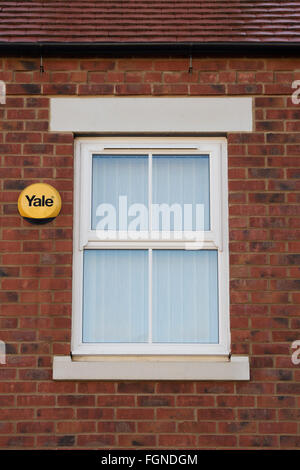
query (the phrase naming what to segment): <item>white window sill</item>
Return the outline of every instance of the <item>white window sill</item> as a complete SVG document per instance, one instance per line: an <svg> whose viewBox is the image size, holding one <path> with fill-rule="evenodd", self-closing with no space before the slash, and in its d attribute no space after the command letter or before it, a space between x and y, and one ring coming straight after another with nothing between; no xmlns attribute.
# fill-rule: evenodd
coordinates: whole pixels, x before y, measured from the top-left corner
<svg viewBox="0 0 300 470"><path fill-rule="evenodd" d="M249 358L245 356L234 356L229 359L221 358L171 358L144 357L106 358L102 357L95 360L87 360L81 357L80 359L74 360L69 356L55 356L53 362L53 379L56 380L235 380L250 380Z"/></svg>

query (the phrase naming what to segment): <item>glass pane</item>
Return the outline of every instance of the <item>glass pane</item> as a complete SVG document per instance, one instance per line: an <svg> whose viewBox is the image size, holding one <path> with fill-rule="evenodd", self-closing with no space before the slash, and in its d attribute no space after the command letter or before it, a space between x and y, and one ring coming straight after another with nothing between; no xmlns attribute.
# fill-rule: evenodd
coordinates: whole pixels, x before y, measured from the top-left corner
<svg viewBox="0 0 300 470"><path fill-rule="evenodd" d="M102 230L127 230L127 215L129 207L134 204L142 204L148 208L148 157L139 155L130 156L110 155L97 155L93 157L93 163L92 170L93 174L92 181L92 229L96 231L97 225L100 220L104 221L105 216L107 221L107 207L103 206L99 208L99 204L110 204L115 210L116 227L97 227ZM128 217L128 226L135 217L134 215L135 211L133 207L132 215ZM123 218L124 223L120 222L120 217ZM145 228L137 228L138 231ZM98 207L98 217L96 213Z"/></svg>
<svg viewBox="0 0 300 470"><path fill-rule="evenodd" d="M148 250L85 250L84 255L83 324L83 342L115 343L122 342L146 342L148 338Z"/></svg>
<svg viewBox="0 0 300 470"><path fill-rule="evenodd" d="M153 204L167 204L171 206L175 204L179 205L172 213L170 220L170 229L166 225L162 216L156 217L153 215L152 220L152 226L153 230L182 230L184 229L188 231L197 230L210 230L209 187L209 156L194 156L184 155L172 156L160 155L158 156L153 156L153 180L152 184L153 190ZM153 214L159 208L153 208ZM179 211L182 215L180 224ZM202 215L204 212L204 221ZM167 219L167 212L165 216Z"/></svg>
<svg viewBox="0 0 300 470"><path fill-rule="evenodd" d="M217 251L206 250L200 251L170 250L153 250L153 342L160 343L218 343L218 284Z"/></svg>

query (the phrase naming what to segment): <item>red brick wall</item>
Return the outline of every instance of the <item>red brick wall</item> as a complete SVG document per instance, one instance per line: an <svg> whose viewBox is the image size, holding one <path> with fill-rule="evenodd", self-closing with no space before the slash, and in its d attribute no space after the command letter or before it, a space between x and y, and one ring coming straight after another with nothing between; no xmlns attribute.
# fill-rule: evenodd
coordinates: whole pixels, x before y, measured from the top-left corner
<svg viewBox="0 0 300 470"><path fill-rule="evenodd" d="M0 448L171 448L295 448L300 445L300 367L291 363L291 342L300 338L300 182L300 107L291 102L292 81L300 78L300 59L258 58L248 59L194 58L192 73L188 73L189 60L183 59L52 59L44 58L44 74L39 72L39 60L4 58L0 61L0 78L7 83L7 104L0 106L1 246L1 294L0 339L7 343L7 365L0 365ZM253 133L232 133L228 135L231 275L231 322L233 354L248 354L251 359L251 382L55 382L51 381L53 356L70 352L71 302L73 138L72 133L53 133L48 131L50 95L245 95L254 97L255 128ZM16 202L21 189L37 180L51 183L61 192L63 203L61 215L51 224L39 227L30 225L18 216Z"/></svg>

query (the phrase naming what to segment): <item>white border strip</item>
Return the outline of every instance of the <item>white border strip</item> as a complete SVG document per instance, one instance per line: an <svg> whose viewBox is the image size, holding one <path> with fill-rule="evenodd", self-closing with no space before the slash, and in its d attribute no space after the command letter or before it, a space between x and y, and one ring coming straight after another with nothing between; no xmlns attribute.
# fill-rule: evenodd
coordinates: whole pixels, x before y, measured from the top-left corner
<svg viewBox="0 0 300 470"><path fill-rule="evenodd" d="M220 361L186 360L182 361L176 360L171 361L152 358L150 359L136 360L128 358L121 360L106 360L100 359L96 361L72 361L71 356L54 356L53 367L53 380L159 380L242 380L246 381L250 379L249 358L244 356L237 356L233 357L228 361Z"/></svg>
<svg viewBox="0 0 300 470"><path fill-rule="evenodd" d="M171 133L202 132L250 132L253 128L252 97L246 97L121 97L68 97L50 98L50 131L75 132L114 133L124 132L137 133L153 132L158 133L166 132Z"/></svg>
<svg viewBox="0 0 300 470"><path fill-rule="evenodd" d="M95 241L92 233L88 229L90 224L91 204L90 192L92 173L92 158L93 152L99 154L109 148L163 149L183 149L193 147L196 153L210 154L211 160L210 181L215 190L210 192L212 196L211 207L211 219L212 229L209 233L212 238L208 247L215 249L220 238L220 218L221 214L219 200L222 196L218 194L220 183L215 185L212 178L220 177L219 165L223 165L224 175L227 179L226 152L227 142L225 138L162 138L115 138L77 139L75 159L76 168L84 167L80 175L75 174L74 239L73 274L73 288L72 355L108 355L113 354L136 355L161 354L174 355L179 353L183 355L228 355L230 351L229 306L229 275L228 226L227 209L222 211L223 217L223 250L219 252L218 260L219 284L219 344L150 344L142 343L134 344L124 343L101 344L82 342L82 298L83 248L105 248L101 241ZM141 243L125 242L105 242L105 247L110 249L127 248L138 249L143 247ZM181 248L176 242L171 241L162 245L152 244L147 248L176 248ZM224 194L224 205L228 206L226 185L222 184ZM78 212L77 206L80 202L80 218L76 216ZM77 238L81 239L78 250Z"/></svg>

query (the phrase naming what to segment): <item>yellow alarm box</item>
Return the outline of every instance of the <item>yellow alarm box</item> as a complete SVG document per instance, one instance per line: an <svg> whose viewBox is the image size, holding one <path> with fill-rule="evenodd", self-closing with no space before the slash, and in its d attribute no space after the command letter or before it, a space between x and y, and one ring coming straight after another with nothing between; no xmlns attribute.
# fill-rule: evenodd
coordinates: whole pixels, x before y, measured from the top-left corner
<svg viewBox="0 0 300 470"><path fill-rule="evenodd" d="M59 193L55 188L48 184L44 183L35 183L25 188L20 194L18 200L18 209L21 216L31 223L42 224L49 222L56 218L60 212L61 208L61 198Z"/></svg>

